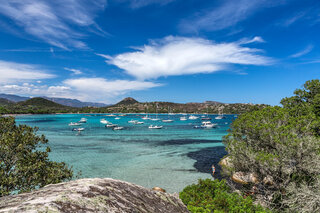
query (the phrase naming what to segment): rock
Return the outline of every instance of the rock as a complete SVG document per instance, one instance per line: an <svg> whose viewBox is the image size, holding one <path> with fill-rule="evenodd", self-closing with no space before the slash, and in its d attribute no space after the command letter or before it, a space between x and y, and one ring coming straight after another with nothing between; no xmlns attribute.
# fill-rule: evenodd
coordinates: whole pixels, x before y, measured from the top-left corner
<svg viewBox="0 0 320 213"><path fill-rule="evenodd" d="M137 185L126 182L107 178L103 179L97 178L93 179L83 179L57 184L50 185L32 192L9 196L0 198L0 212L87 212L103 212L112 213L137 212L147 213L151 212L158 213L182 213L189 212L181 200L169 194L159 191L153 191Z"/></svg>
<svg viewBox="0 0 320 213"><path fill-rule="evenodd" d="M274 182L272 177L270 176L266 176L265 178L264 176L263 183L266 185L271 185L269 186L274 185Z"/></svg>
<svg viewBox="0 0 320 213"><path fill-rule="evenodd" d="M259 183L259 180L256 174L254 173L248 173L248 174L241 172L236 172L232 175L231 179L236 182L242 184L254 183L255 184Z"/></svg>
<svg viewBox="0 0 320 213"><path fill-rule="evenodd" d="M232 168L233 166L232 161L231 163L231 159L229 156L224 158L219 162L219 164L221 167Z"/></svg>
<svg viewBox="0 0 320 213"><path fill-rule="evenodd" d="M151 189L155 191L165 192L167 191L159 187L154 187Z"/></svg>

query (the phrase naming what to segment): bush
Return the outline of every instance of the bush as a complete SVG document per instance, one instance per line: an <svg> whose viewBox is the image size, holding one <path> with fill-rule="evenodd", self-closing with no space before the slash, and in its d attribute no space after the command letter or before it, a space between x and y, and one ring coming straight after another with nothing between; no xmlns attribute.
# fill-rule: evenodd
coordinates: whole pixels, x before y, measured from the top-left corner
<svg viewBox="0 0 320 213"><path fill-rule="evenodd" d="M187 205L189 211L194 212L229 212L269 212L260 206L253 204L253 200L249 197L244 198L236 193L230 193L230 188L226 185L225 180L213 180L207 179L203 180L199 179L198 184L194 184L186 187L180 194L180 198L183 203Z"/></svg>
<svg viewBox="0 0 320 213"><path fill-rule="evenodd" d="M26 192L49 184L54 184L65 180L69 180L73 177L73 172L65 163L61 162L61 163L50 161L47 154L50 152L50 148L45 146L49 141L42 135L35 135L38 129L23 125L16 126L14 118L10 117L11 118L0 118L0 197L14 193Z"/></svg>

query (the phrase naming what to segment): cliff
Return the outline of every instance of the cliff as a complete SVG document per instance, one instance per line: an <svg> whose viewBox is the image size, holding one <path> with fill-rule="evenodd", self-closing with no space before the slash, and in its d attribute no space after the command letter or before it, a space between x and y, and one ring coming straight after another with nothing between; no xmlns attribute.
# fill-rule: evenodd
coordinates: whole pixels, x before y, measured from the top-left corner
<svg viewBox="0 0 320 213"><path fill-rule="evenodd" d="M69 182L49 185L33 192L10 196L0 198L0 212L109 212L141 212L145 213L149 212L156 213L183 213L188 211L184 204L179 199L172 195L163 192L150 190L140 186L126 182L107 178L101 179L96 178L92 179L81 179Z"/></svg>

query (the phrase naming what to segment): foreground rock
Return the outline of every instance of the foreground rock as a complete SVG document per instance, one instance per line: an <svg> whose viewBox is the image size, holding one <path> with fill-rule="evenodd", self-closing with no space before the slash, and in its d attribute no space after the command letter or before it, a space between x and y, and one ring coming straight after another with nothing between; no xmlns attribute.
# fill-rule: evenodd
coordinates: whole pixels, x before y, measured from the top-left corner
<svg viewBox="0 0 320 213"><path fill-rule="evenodd" d="M28 193L0 198L0 212L111 212L130 212L135 213L141 212L145 213L150 212L154 213L158 212L169 213L178 213L189 212L181 201L181 200L169 194L159 191L150 190L143 187L126 182L107 178L103 179L94 178L96 179L82 179L65 183L49 185L39 190Z"/></svg>

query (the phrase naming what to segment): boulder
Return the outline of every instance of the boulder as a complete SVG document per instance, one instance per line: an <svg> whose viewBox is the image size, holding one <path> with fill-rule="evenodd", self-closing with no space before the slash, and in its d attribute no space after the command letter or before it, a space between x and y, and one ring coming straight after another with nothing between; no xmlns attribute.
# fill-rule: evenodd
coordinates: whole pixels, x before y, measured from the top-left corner
<svg viewBox="0 0 320 213"><path fill-rule="evenodd" d="M156 191L126 182L107 178L103 179L97 178L92 179L83 179L57 184L53 184L32 192L8 196L0 198L0 212L81 212L104 212L111 213L137 212L146 213L150 212L157 213L184 213L188 212L186 206L182 203L180 199L174 196L160 191Z"/></svg>
<svg viewBox="0 0 320 213"><path fill-rule="evenodd" d="M258 176L254 173L234 172L231 178L234 182L236 182L242 184L254 183L255 184L259 183L259 181Z"/></svg>

